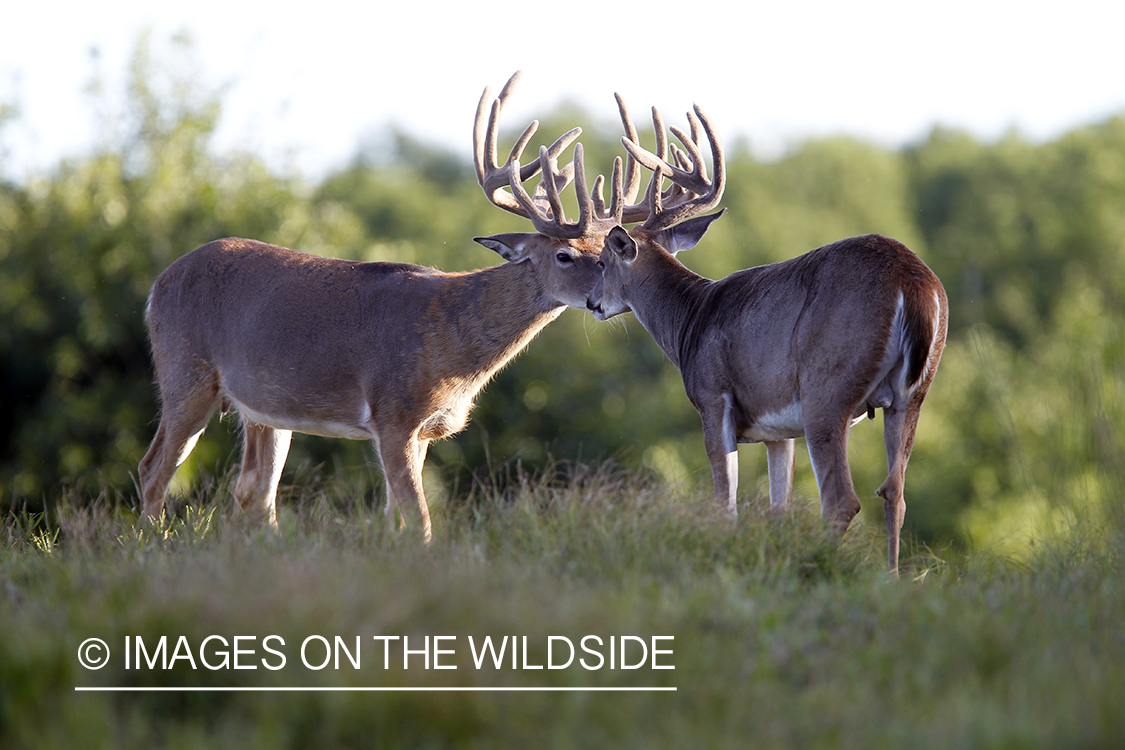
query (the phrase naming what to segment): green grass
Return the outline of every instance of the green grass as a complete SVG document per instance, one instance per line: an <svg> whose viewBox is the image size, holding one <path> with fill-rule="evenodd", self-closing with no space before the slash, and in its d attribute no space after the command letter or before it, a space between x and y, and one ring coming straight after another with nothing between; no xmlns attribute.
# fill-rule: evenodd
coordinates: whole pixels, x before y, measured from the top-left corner
<svg viewBox="0 0 1125 750"><path fill-rule="evenodd" d="M139 524L120 501L63 499L54 518L11 514L0 533L0 748L24 748L560 747L1043 748L1116 746L1125 738L1125 535L1118 529L1088 530L1084 541L1043 544L1017 561L982 554L942 559L923 549L909 550L901 579L887 578L882 529L863 521L838 542L826 533L811 501L777 517L753 497L735 526L722 521L706 492L690 492L614 469L573 467L548 481L513 469L436 509L434 542L425 547L409 529L401 534L344 483L324 478L286 489L277 536L247 526L231 505L228 478L198 491L162 530ZM544 664L548 636L672 636L671 670L474 668L466 640L527 635L530 664ZM194 650L209 635L283 637L286 667L275 670L192 669L182 658L173 669L124 669L125 636L140 636L151 646L164 634L172 648L181 635ZM554 686L671 687L676 692L75 692L79 685L146 687ZM418 655L404 671L396 648L388 670L376 635L457 636L444 660L458 670L424 670ZM300 643L311 635L362 639L363 664L313 670L300 664ZM77 663L78 645L88 637L104 638L115 654L106 668L89 672ZM267 656L258 645L249 664Z"/></svg>

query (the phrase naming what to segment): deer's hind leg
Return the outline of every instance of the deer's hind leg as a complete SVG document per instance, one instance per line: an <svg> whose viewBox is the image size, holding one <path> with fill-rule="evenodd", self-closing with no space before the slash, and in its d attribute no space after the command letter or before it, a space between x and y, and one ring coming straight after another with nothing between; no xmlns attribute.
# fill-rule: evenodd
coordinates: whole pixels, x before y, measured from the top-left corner
<svg viewBox="0 0 1125 750"><path fill-rule="evenodd" d="M852 412L860 397L849 394L862 391L846 383L835 391L818 390L802 398L803 418L807 446L820 497L822 519L830 524L839 534L843 534L861 508L852 481L847 453L847 445Z"/></svg>
<svg viewBox="0 0 1125 750"><path fill-rule="evenodd" d="M927 382L912 394L905 406L896 403L884 408L884 435L888 464L888 477L875 493L884 499L885 520L888 537L888 570L893 573L897 572L901 529L903 525L906 505L904 495L905 471L911 455L920 411L929 383Z"/></svg>
<svg viewBox="0 0 1125 750"><path fill-rule="evenodd" d="M422 483L422 470L429 443L428 439L420 437L416 431L403 435L386 431L378 436L376 447L382 464L387 486L387 517L393 519L398 516L400 529L406 525L405 517L406 509L415 502L420 514L423 540L428 543L432 537L431 521Z"/></svg>
<svg viewBox="0 0 1125 750"><path fill-rule="evenodd" d="M144 515L149 518L158 518L162 513L168 486L178 466L184 462L202 434L220 401L220 395L217 374L207 369L198 377L188 380L169 377L159 379L162 409L159 425L153 440L138 468Z"/></svg>
<svg viewBox="0 0 1125 750"><path fill-rule="evenodd" d="M807 428L806 441L820 497L822 518L831 524L838 533L843 534L856 514L860 511L860 505L851 479L847 451L847 435L848 425L846 421L841 424Z"/></svg>
<svg viewBox="0 0 1125 750"><path fill-rule="evenodd" d="M800 397L806 442L820 497L822 519L831 525L841 536L861 509L851 476L847 448L852 418L861 402L869 381L874 373L866 372L858 363L844 363L841 372L811 370L803 375Z"/></svg>
<svg viewBox="0 0 1125 750"><path fill-rule="evenodd" d="M249 421L243 418L244 446L241 470L235 489L235 499L252 520L266 523L272 528L277 529L276 510L276 494L282 471L290 446L292 432Z"/></svg>

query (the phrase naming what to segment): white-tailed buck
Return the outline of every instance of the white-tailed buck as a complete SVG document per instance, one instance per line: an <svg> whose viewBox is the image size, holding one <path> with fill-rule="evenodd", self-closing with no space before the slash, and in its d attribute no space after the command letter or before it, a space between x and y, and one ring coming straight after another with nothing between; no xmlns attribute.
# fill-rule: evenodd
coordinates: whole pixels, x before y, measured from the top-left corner
<svg viewBox="0 0 1125 750"><path fill-rule="evenodd" d="M671 226L655 214L635 230L613 229L607 236L601 258L605 270L587 305L601 321L631 310L682 374L688 397L701 415L717 500L731 516L736 515L737 442L765 442L767 450L771 508L786 509L792 491L796 437L805 436L820 496L822 516L842 534L860 508L850 475L846 445L851 425L883 408L888 477L876 493L884 499L890 570L897 570L900 531L905 513L904 476L921 407L938 367L947 334L947 299L941 283L925 264L901 243L875 234L846 239L783 262L741 271L715 282L687 270L674 256L694 246L720 212ZM670 163L659 123L656 155L645 151L627 136L623 140L632 157L654 172L654 183L666 177L673 185L666 193L650 183L651 203L683 207L679 219L711 209L721 196L724 166L720 141L704 115L695 108L709 137L714 173L710 200L693 196L706 190L695 117L690 136L674 131L689 153L675 149Z"/></svg>
<svg viewBox="0 0 1125 750"><path fill-rule="evenodd" d="M489 108L489 89L481 96L474 127L475 166L479 182L493 204L531 220L537 232L475 238L508 263L469 273L447 273L415 265L326 259L246 239L215 240L178 259L155 281L146 312L163 413L155 437L138 470L146 516L160 516L170 478L191 450L217 408L240 412L244 435L243 460L234 495L246 512L276 527L275 492L293 431L341 438L373 440L387 483L388 515L414 500L419 507L424 538L430 539L431 526L422 484L422 467L429 443L463 429L474 397L489 379L567 306L583 308L599 275L598 259L604 235L633 211L638 169L629 159L629 189L623 191L621 158L615 162L612 205L604 206L599 176L592 197L585 183L581 144L575 144L573 161L560 170L556 159L582 132L575 127L523 167L519 161L538 124L534 121L520 137L504 165L496 159L499 116L519 77L515 74ZM566 220L558 193L574 179L580 213L576 222ZM534 196L529 196L522 183L542 171L543 176ZM622 107L627 137L637 139Z"/></svg>

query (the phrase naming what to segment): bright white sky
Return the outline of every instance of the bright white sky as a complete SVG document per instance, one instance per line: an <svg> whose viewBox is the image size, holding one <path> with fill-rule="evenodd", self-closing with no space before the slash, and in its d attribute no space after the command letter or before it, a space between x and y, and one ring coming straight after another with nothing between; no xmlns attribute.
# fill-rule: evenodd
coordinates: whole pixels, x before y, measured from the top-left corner
<svg viewBox="0 0 1125 750"><path fill-rule="evenodd" d="M1125 112L1125 4L1114 0L1071 0L1065 3L879 0L732 3L593 0L435 3L416 0L280 3L204 0L174 3L133 0L58 3L14 1L0 12L0 103L18 103L22 117L0 132L0 173L12 177L52 168L61 157L79 155L95 140L93 109L83 91L92 74L91 47L100 49L102 72L119 87L140 30L152 28L156 51L178 30L192 34L207 85L227 87L218 147L251 148L280 169L292 153L298 170L313 179L347 162L362 141L392 122L469 157L473 110L485 84L497 90L517 67L526 71L504 123L520 127L566 98L575 100L609 123L615 119L613 91L621 91L639 119L655 103L670 123L678 124L694 101L707 109L728 143L741 136L766 155L805 137L845 132L892 146L921 139L935 123L962 128L991 140L1014 126L1033 139L1050 139L1075 126Z"/></svg>

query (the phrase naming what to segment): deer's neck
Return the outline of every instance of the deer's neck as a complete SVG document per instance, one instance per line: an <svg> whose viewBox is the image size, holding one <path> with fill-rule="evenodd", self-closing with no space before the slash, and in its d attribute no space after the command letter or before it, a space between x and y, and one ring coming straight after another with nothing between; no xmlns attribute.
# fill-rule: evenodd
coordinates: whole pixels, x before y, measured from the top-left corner
<svg viewBox="0 0 1125 750"><path fill-rule="evenodd" d="M443 299L441 308L429 310L437 325L429 327L430 346L426 348L433 352L458 352L457 363L451 375L483 383L526 346L540 330L560 315L564 307L546 296L529 262L515 264L510 263L452 277L449 292ZM455 340L439 340L448 337Z"/></svg>
<svg viewBox="0 0 1125 750"><path fill-rule="evenodd" d="M629 292L629 302L634 314L677 368L681 369L681 352L686 332L693 318L704 290L713 282L692 272L671 256L656 256L655 261Z"/></svg>

